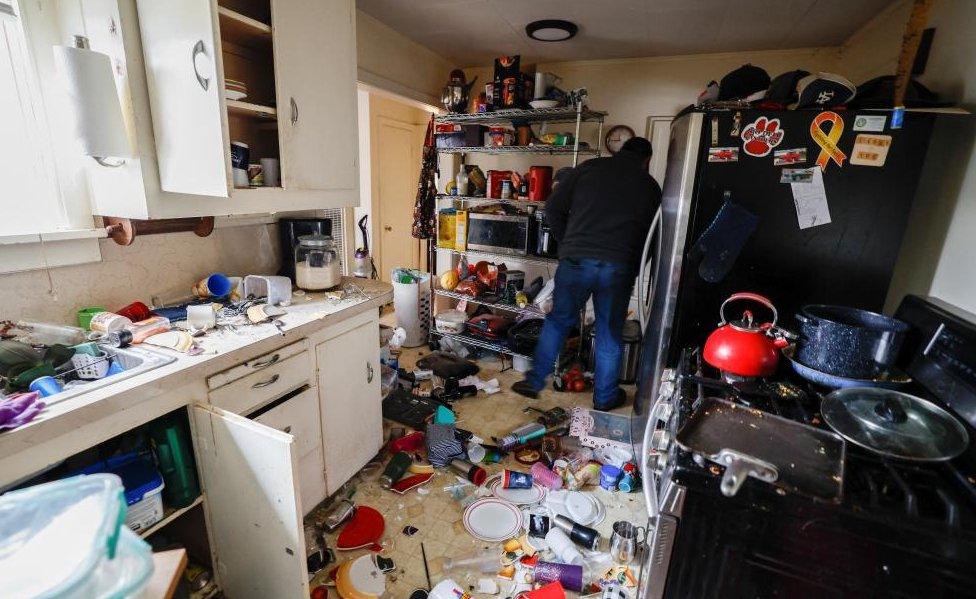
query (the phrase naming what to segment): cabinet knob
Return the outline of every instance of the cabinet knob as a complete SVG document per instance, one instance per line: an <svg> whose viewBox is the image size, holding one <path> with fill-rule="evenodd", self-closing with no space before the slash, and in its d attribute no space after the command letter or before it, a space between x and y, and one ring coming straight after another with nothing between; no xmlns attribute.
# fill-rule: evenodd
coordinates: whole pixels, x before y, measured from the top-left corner
<svg viewBox="0 0 976 599"><path fill-rule="evenodd" d="M384 228L385 231L390 232L392 231L392 226L388 225L385 225Z"/></svg>
<svg viewBox="0 0 976 599"><path fill-rule="evenodd" d="M297 103L293 96L290 99L290 106L291 112L290 121L292 125L296 125L299 119L299 113Z"/></svg>

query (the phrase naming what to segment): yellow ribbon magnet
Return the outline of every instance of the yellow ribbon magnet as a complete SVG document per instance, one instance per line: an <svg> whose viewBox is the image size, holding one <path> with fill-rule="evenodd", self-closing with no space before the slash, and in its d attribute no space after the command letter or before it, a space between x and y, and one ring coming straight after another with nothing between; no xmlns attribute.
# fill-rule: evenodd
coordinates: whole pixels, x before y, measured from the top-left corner
<svg viewBox="0 0 976 599"><path fill-rule="evenodd" d="M844 121L836 112L826 111L817 115L811 124L810 132L813 139L822 149L816 161L817 165L824 171L831 158L840 168L847 157L840 149L837 144L844 130ZM825 122L830 125L828 132L824 132L822 126Z"/></svg>

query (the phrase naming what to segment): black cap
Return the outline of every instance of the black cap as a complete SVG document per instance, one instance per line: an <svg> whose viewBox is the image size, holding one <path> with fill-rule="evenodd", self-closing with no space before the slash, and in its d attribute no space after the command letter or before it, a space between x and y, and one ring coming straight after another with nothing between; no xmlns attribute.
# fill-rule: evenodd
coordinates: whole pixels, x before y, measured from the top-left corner
<svg viewBox="0 0 976 599"><path fill-rule="evenodd" d="M743 99L757 92L765 90L769 87L771 79L765 69L747 64L730 72L721 79L718 99L722 101Z"/></svg>

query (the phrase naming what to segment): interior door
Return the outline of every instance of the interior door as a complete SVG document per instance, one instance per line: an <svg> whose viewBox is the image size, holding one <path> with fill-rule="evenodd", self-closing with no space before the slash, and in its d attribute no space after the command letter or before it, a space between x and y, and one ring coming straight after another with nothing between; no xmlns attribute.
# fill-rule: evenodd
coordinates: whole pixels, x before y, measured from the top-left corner
<svg viewBox="0 0 976 599"><path fill-rule="evenodd" d="M380 390L380 372L375 319L323 342L316 347L324 445L327 492L330 496L335 492L375 455L382 445L382 414Z"/></svg>
<svg viewBox="0 0 976 599"><path fill-rule="evenodd" d="M210 406L196 405L193 409L197 454L206 497L220 585L226 596L237 598L287 597L306 599L309 595L302 513L298 493L292 436L235 414Z"/></svg>
<svg viewBox="0 0 976 599"><path fill-rule="evenodd" d="M195 0L136 0L144 55L161 187L165 191L197 195L227 197L229 179L228 148L223 91L223 79L215 18L216 10L215 2Z"/></svg>
<svg viewBox="0 0 976 599"><path fill-rule="evenodd" d="M358 150L355 20L353 0L272 0L272 25L274 29L274 57L277 85L282 181L285 188L315 190L358 190ZM350 205L358 204L358 196L350 194Z"/></svg>
<svg viewBox="0 0 976 599"><path fill-rule="evenodd" d="M380 280L389 282L392 269L398 267L419 268L421 255L420 241L412 236L413 210L420 169L423 126L383 117L376 119L374 163L370 166L377 174L377 204L379 211L377 218L380 225L378 251Z"/></svg>

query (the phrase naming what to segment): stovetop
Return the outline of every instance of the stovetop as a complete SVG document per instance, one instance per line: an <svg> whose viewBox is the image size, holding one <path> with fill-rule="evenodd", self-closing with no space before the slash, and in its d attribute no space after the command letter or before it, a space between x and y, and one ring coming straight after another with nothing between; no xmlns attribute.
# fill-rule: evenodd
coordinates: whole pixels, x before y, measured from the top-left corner
<svg viewBox="0 0 976 599"><path fill-rule="evenodd" d="M842 499L838 505L787 493L751 477L731 499L720 494L721 467L672 445L664 478L685 490L675 546L667 581L667 597L712 596L917 596L923 594L976 595L976 460L972 446L967 453L948 463L916 464L883 457L847 442ZM770 380L724 383L719 372L702 363L698 349L686 348L676 373L672 428L672 436L705 397L716 397L829 431L819 412L820 400L829 390L816 387L783 368ZM904 391L933 399L918 385ZM707 570L696 564L704 559L713 565ZM972 439L976 433L968 426Z"/></svg>

